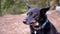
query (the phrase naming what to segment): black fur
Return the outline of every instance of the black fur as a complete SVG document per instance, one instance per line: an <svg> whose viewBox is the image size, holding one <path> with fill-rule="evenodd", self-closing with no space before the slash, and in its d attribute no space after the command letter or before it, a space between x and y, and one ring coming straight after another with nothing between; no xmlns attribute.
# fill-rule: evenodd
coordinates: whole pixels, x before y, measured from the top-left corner
<svg viewBox="0 0 60 34"><path fill-rule="evenodd" d="M26 19L22 22L31 26L30 27L31 32L30 30L31 34L36 34L34 33L35 29L34 30L33 25L30 25L34 19L35 20L40 24L39 26L41 26L43 24L44 24L45 21L48 20L48 22L45 26L44 28L37 30L36 29L37 34L57 34L57 32L55 28L49 21L47 18L46 13L49 9L51 7L39 8L32 8L28 6L28 10ZM31 15L34 14L34 16ZM38 18L40 19L37 19ZM41 19L42 19L42 20L41 21Z"/></svg>

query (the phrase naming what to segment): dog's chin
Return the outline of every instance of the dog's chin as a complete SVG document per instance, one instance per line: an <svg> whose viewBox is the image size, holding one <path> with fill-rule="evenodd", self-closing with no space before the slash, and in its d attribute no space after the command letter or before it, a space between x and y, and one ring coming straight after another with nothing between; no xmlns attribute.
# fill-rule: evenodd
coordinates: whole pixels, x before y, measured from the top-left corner
<svg viewBox="0 0 60 34"><path fill-rule="evenodd" d="M38 30L39 26L33 26L34 28L34 30Z"/></svg>
<svg viewBox="0 0 60 34"><path fill-rule="evenodd" d="M35 30L38 30L39 26L39 23L37 22L33 22L35 23L26 23L26 25L32 25Z"/></svg>
<svg viewBox="0 0 60 34"><path fill-rule="evenodd" d="M28 25L32 25L28 22L24 23L24 24Z"/></svg>
<svg viewBox="0 0 60 34"><path fill-rule="evenodd" d="M28 23L26 23L26 25L31 25Z"/></svg>
<svg viewBox="0 0 60 34"><path fill-rule="evenodd" d="M34 30L38 30L39 26L40 25L36 26L38 25L34 26L33 25Z"/></svg>

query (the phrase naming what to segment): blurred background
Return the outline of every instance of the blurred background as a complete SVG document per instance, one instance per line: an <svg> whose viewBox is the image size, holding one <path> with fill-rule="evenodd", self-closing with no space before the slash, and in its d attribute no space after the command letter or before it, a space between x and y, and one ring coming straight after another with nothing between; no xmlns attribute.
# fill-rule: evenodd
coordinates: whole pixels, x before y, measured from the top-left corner
<svg viewBox="0 0 60 34"><path fill-rule="evenodd" d="M59 7L60 5L60 0L0 0L0 34L30 34L30 32L29 25L27 25L23 24L23 21L26 16L26 13L28 9L27 10L26 3L28 3L31 7L36 8L42 8L48 6L52 7L50 9L50 11L48 11L47 16L49 20L56 28L59 33L60 33L60 9ZM54 10L57 8L55 7L58 6L58 9L56 10L59 10L59 11L58 11Z"/></svg>
<svg viewBox="0 0 60 34"><path fill-rule="evenodd" d="M50 2L55 1L56 6L57 5L60 5L60 0L0 0L1 4L0 5L1 6L0 11L0 16L7 14L21 14L25 12L26 12L27 9L25 5L26 3L27 2L28 2L30 6L35 7L39 7L37 8L48 6L50 6Z"/></svg>

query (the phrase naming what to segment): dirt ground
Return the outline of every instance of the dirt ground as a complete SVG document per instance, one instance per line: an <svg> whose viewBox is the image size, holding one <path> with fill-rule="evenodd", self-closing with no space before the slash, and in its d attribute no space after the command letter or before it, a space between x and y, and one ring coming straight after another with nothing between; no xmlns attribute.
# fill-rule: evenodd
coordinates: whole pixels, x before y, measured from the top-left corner
<svg viewBox="0 0 60 34"><path fill-rule="evenodd" d="M51 10L47 12L47 16L49 20L56 28L59 33L60 33L60 11L52 10Z"/></svg>
<svg viewBox="0 0 60 34"><path fill-rule="evenodd" d="M22 23L23 19L27 16L24 14L20 14L22 15L5 15L1 17L0 18L0 34L29 34L29 30L30 32L29 27L29 26ZM56 11L56 12L51 11L53 12L51 14L50 10L47 14L48 18L51 22L56 28L59 33L60 31L60 12Z"/></svg>

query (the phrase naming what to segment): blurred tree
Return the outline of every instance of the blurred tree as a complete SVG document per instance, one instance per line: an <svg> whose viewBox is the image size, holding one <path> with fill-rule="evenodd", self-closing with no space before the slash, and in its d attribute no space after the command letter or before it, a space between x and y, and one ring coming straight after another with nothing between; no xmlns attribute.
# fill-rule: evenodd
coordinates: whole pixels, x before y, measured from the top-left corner
<svg viewBox="0 0 60 34"><path fill-rule="evenodd" d="M60 6L60 0L56 0L57 5Z"/></svg>
<svg viewBox="0 0 60 34"><path fill-rule="evenodd" d="M0 3L1 6L0 11L1 9L0 14L0 15L3 14L10 14L8 13L16 14L20 14L26 12L26 8L25 3L28 2L32 7L36 7L40 8L41 7L50 6L50 1L53 1L51 0L1 0L1 5ZM56 0L57 1L57 5L60 5L60 0ZM52 0L54 1L56 1L54 0Z"/></svg>
<svg viewBox="0 0 60 34"><path fill-rule="evenodd" d="M12 13L15 14L13 13L18 14L19 14L23 12L23 11L21 10L25 8L25 4L24 0L2 0L1 3L1 8L2 14Z"/></svg>
<svg viewBox="0 0 60 34"><path fill-rule="evenodd" d="M56 5L56 0L51 0L50 3L50 8L51 6L50 10L54 10Z"/></svg>
<svg viewBox="0 0 60 34"><path fill-rule="evenodd" d="M0 1L0 16L2 16L1 7L1 0Z"/></svg>

